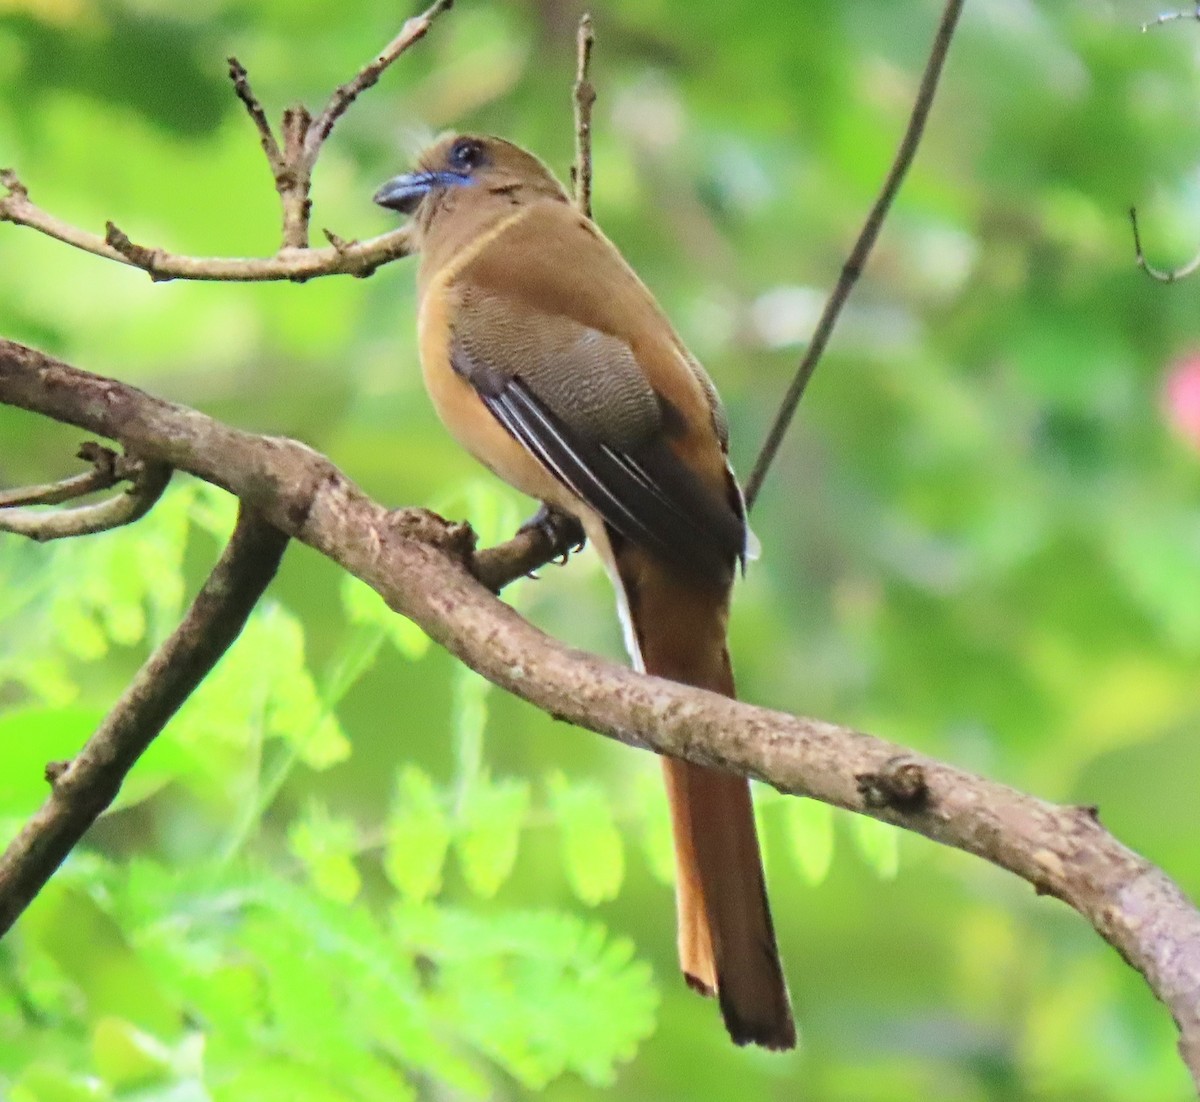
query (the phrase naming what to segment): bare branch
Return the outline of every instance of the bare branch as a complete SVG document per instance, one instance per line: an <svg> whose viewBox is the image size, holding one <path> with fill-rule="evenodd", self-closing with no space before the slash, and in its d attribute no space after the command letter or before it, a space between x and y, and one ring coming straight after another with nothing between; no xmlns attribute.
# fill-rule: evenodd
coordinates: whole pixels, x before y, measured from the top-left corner
<svg viewBox="0 0 1200 1102"><path fill-rule="evenodd" d="M1136 207L1131 207L1129 212L1135 249L1135 263L1151 278L1162 283L1170 283L1190 277L1200 268L1200 252L1192 260L1175 269L1160 269L1150 264L1145 256L1142 244ZM1200 21L1200 1L1191 12L1179 11L1161 14L1153 20L1142 24L1141 29L1144 34L1154 28L1173 21L1188 19Z"/></svg>
<svg viewBox="0 0 1200 1102"><path fill-rule="evenodd" d="M336 123L361 92L374 85L384 71L408 49L424 37L437 17L452 8L453 0L436 0L425 12L406 21L398 35L373 59L364 66L354 78L336 89L326 106L309 127L305 143L306 162L310 170L317 157L321 146L328 137Z"/></svg>
<svg viewBox="0 0 1200 1102"><path fill-rule="evenodd" d="M1154 19L1142 24L1141 29L1143 33L1161 25L1178 20L1189 19L1200 21L1200 3L1197 3L1193 11L1189 12L1181 11L1161 14Z"/></svg>
<svg viewBox="0 0 1200 1102"><path fill-rule="evenodd" d="M308 248L311 211L311 185L312 173L321 149L336 123L361 92L375 84L383 72L411 46L425 36L434 20L452 6L452 0L435 0L434 4L422 14L406 21L399 34L349 81L335 89L325 108L315 119L304 105L297 104L285 109L282 121L283 146L281 151L266 121L265 114L250 90L245 70L238 64L237 72L231 67L236 92L246 106L260 133L260 140L271 167L282 208L282 246L284 250Z"/></svg>
<svg viewBox="0 0 1200 1102"><path fill-rule="evenodd" d="M227 58L229 69L229 76L233 83L235 93L246 109L259 134L261 146L271 168L273 177L277 178L283 164L282 155L263 108L251 88L247 72L235 56Z"/></svg>
<svg viewBox="0 0 1200 1102"><path fill-rule="evenodd" d="M1137 266L1153 279L1160 282L1171 283L1189 277L1200 268L1200 254L1179 268L1169 270L1157 268L1149 264L1145 257L1142 244L1136 208L1130 207L1130 217L1135 249L1135 259Z"/></svg>
<svg viewBox="0 0 1200 1102"><path fill-rule="evenodd" d="M787 390L745 486L745 496L748 508L754 504L806 388L823 354L843 307L861 274L892 203L916 154L935 96L938 84L964 0L946 0L907 127L892 165L819 319L805 354Z"/></svg>
<svg viewBox="0 0 1200 1102"><path fill-rule="evenodd" d="M111 804L130 769L242 630L251 611L275 573L288 538L244 505L228 546L181 624L151 657L103 723L71 762L47 765L47 777L53 786L49 797L0 857L0 937L5 933L100 814Z"/></svg>
<svg viewBox="0 0 1200 1102"><path fill-rule="evenodd" d="M110 221L105 238L66 223L36 206L28 197L28 191L11 170L0 171L0 184L9 189L9 195L0 198L0 220L27 226L75 248L146 271L154 281L181 279L204 281L250 282L287 280L299 282L322 276L349 274L360 278L372 275L379 266L410 254L410 232L406 226L361 242L341 242L338 246L319 249L287 249L272 257L258 258L197 257L179 255L135 244Z"/></svg>
<svg viewBox="0 0 1200 1102"><path fill-rule="evenodd" d="M339 274L369 276L382 264L409 254L409 232L405 227L360 243L341 244L331 249L309 250L311 175L321 148L336 122L364 89L376 83L384 70L427 33L434 20L452 6L452 0L437 0L421 15L409 19L394 40L350 81L336 89L324 110L314 119L301 104L284 111L281 149L259 101L251 89L246 70L234 56L227 60L235 91L254 123L282 205L282 245L278 255L268 258L207 258L176 255L159 248L136 244L110 220L104 238L74 226L42 210L29 200L28 190L11 169L0 170L0 183L9 193L0 198L0 221L26 226L80 250L143 269L156 281L179 279L248 282L286 279L299 282L319 276Z"/></svg>
<svg viewBox="0 0 1200 1102"><path fill-rule="evenodd" d="M900 826L993 862L1073 907L1141 974L1178 1023L1183 1056L1200 1086L1200 913L1169 877L1107 834L1092 809L1054 805L866 734L812 719L794 717L632 671L554 641L493 597L468 571L470 534L422 510L389 511L369 499L326 459L297 442L248 434L110 379L93 376L16 343L0 340L0 400L122 442L126 448L223 486L280 530L310 545L374 588L387 602L484 677L557 717L638 747L747 774L790 794L807 796Z"/></svg>
<svg viewBox="0 0 1200 1102"><path fill-rule="evenodd" d="M591 14L585 13L580 20L577 33L577 67L573 93L576 156L571 170L575 207L588 218L592 218L592 111L596 98L596 91L590 80L590 63L594 40Z"/></svg>
<svg viewBox="0 0 1200 1102"><path fill-rule="evenodd" d="M51 505L58 504L110 488L128 477L133 472L123 465L128 462L110 449L91 441L81 444L76 456L92 464L92 470L54 483L0 492L0 509L31 505Z"/></svg>
<svg viewBox="0 0 1200 1102"><path fill-rule="evenodd" d="M99 503L49 512L31 508L0 508L0 531L24 536L39 542L96 534L133 523L146 514L160 498L171 478L172 468L159 462L147 462L131 457L123 461L121 473L112 475L112 482L128 478L132 484L126 491ZM56 485L61 489L70 481L78 482L92 476L86 475ZM42 503L50 503L47 497Z"/></svg>

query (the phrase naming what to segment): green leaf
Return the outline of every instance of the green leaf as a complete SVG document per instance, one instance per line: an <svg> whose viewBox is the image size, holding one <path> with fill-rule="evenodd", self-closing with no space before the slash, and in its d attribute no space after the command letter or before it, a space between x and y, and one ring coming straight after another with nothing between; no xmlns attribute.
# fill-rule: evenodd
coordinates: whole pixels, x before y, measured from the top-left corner
<svg viewBox="0 0 1200 1102"><path fill-rule="evenodd" d="M816 800L801 797L786 800L784 805L791 852L802 878L812 886L824 881L831 867L834 849L834 815L832 806Z"/></svg>
<svg viewBox="0 0 1200 1102"><path fill-rule="evenodd" d="M456 1048L463 1031L426 992L417 974L411 946L381 926L363 905L326 901L276 878L258 880L238 936L239 950L255 963L265 985L260 1029L275 1051L340 1087L348 1100L404 1100L415 1096L407 1079L412 1072L446 1085L449 1091L477 1098L486 1093L486 1082Z"/></svg>
<svg viewBox="0 0 1200 1102"><path fill-rule="evenodd" d="M135 645L148 634L159 638L172 628L177 620L184 598L183 558L187 540L188 514L196 489L182 484L171 487L151 512L136 525L113 530L88 541L63 541L53 549L50 570L56 580L49 607L49 620L60 647L69 654L90 662L106 654L110 642L123 646Z"/></svg>
<svg viewBox="0 0 1200 1102"><path fill-rule="evenodd" d="M24 1068L7 1097L7 1102L109 1102L112 1096L102 1083L93 1075L86 1076L70 1072L64 1068L38 1062Z"/></svg>
<svg viewBox="0 0 1200 1102"><path fill-rule="evenodd" d="M454 845L461 871L470 889L483 898L493 897L510 875L517 856L520 833L530 802L529 785L523 780L509 778L493 781L485 774L480 774L470 786L459 811Z"/></svg>
<svg viewBox="0 0 1200 1102"><path fill-rule="evenodd" d="M483 742L488 716L488 698L492 689L491 683L465 665L459 665L454 672L452 692L452 723L458 784L465 788L471 787L482 768Z"/></svg>
<svg viewBox="0 0 1200 1102"><path fill-rule="evenodd" d="M408 764L402 768L397 779L396 790L386 824L387 839L383 857L384 870L390 881L403 896L415 902L422 902L437 895L442 887L442 872L451 839L451 829L445 806L445 798L437 789L429 775L415 765Z"/></svg>
<svg viewBox="0 0 1200 1102"><path fill-rule="evenodd" d="M592 906L618 896L624 874L624 856L621 836L616 827L608 797L602 788L593 782L571 783L560 773L551 773L547 779L551 803L560 831L562 856L568 882L579 899Z"/></svg>
<svg viewBox="0 0 1200 1102"><path fill-rule="evenodd" d="M539 1090L559 1075L571 1070L596 1087L612 1084L617 1063L633 1058L640 1042L654 1031L658 995L648 966L634 959L633 944L625 938L610 939L602 926L568 915L543 912L501 914L482 919L456 910L396 911L397 937L439 964L435 982L449 1020L528 1089Z"/></svg>
<svg viewBox="0 0 1200 1102"><path fill-rule="evenodd" d="M337 902L349 903L357 896L361 887L361 878L353 861L358 847L358 830L349 818L332 816L323 804L313 801L303 816L293 821L288 831L289 848L303 863L316 890L322 895Z"/></svg>
<svg viewBox="0 0 1200 1102"><path fill-rule="evenodd" d="M272 604L254 623L253 649L246 640L242 645L248 659L256 659L260 666L266 656L271 679L267 705L266 730L292 743L301 760L312 769L323 770L350 757L351 746L336 717L320 696L305 663L303 628L298 618L278 604Z"/></svg>
<svg viewBox="0 0 1200 1102"><path fill-rule="evenodd" d="M106 1015L96 1023L92 1033L92 1051L95 1068L101 1077L115 1089L142 1087L168 1078L171 1071L171 1055L169 1049L154 1037L123 1019Z"/></svg>
<svg viewBox="0 0 1200 1102"><path fill-rule="evenodd" d="M155 974L128 939L126 933L87 891L61 878L46 885L22 918L22 932L29 942L51 957L62 971L71 978L85 998L87 1019L93 1021L109 1015L121 1018L160 1037L172 1038L181 1028L183 1018L171 991L159 982Z"/></svg>
<svg viewBox="0 0 1200 1102"><path fill-rule="evenodd" d="M856 848L866 865L882 880L892 880L897 876L899 867L899 829L867 816L851 815L849 822L851 837Z"/></svg>
<svg viewBox="0 0 1200 1102"><path fill-rule="evenodd" d="M230 778L238 778L242 789L257 781L257 749L265 734L276 736L288 743L291 752L312 769L325 769L348 758L352 748L331 708L323 701L305 664L303 629L297 617L276 603L266 602L250 618L243 633L181 710L172 727L172 736L190 750L192 761L190 783L226 797L240 789Z"/></svg>

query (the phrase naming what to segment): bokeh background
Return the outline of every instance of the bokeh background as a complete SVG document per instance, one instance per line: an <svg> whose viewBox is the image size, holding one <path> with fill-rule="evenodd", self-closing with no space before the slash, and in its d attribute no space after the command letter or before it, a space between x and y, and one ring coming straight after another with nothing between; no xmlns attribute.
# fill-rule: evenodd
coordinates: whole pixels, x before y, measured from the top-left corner
<svg viewBox="0 0 1200 1102"><path fill-rule="evenodd" d="M1181 1099L1192 1097L1169 1019L1132 971L1069 910L981 862L842 813L762 793L761 812L775 912L803 1039L787 1057L732 1048L713 1006L687 994L675 971L665 818L653 759L553 722L470 676L315 554L297 545L245 636L134 773L120 800L0 947L0 1094L13 1102L434 1099L806 1099L829 1102ZM1159 9L1150 0L968 0L923 149L752 517L766 551L737 592L732 649L746 699L867 729L1051 799L1095 804L1114 833L1200 894L1200 281L1159 286L1135 269L1126 210L1138 203L1153 260L1180 264L1200 243L1200 27L1188 20L1139 33ZM653 289L726 398L736 466L745 474L903 129L938 9L918 0L735 4L715 0L596 0L596 217ZM0 0L0 164L17 168L37 203L96 231L111 218L136 241L194 254L268 255L277 245L277 202L253 130L227 84L224 57L237 54L273 118L294 99L317 108L411 13L403 4L301 0ZM475 468L437 425L417 378L412 264L301 285L165 284L11 226L0 226L0 332L255 431L287 433L321 449L380 501L431 506L499 538L532 509ZM136 528L53 548L0 537L0 834L8 838L43 796L42 764L77 748L205 575L232 517L221 495L183 477ZM348 113L316 169L314 226L361 238L395 224L369 197L429 136L449 127L498 132L535 149L564 175L569 165L576 0L464 1ZM621 649L606 583L589 553L508 593L529 617L565 639L616 656ZM0 408L0 484L16 485L74 472L78 432Z"/></svg>

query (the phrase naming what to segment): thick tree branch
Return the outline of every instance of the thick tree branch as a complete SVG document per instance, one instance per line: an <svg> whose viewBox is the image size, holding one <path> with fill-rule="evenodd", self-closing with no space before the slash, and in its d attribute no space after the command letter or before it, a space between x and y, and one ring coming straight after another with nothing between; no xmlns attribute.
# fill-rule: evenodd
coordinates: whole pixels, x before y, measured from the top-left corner
<svg viewBox="0 0 1200 1102"><path fill-rule="evenodd" d="M917 152L934 99L964 0L947 0L934 39L907 127L892 165L817 323L808 347L787 390L745 486L747 508L754 504L806 388L822 356L842 310L862 272L893 201Z"/></svg>
<svg viewBox="0 0 1200 1102"><path fill-rule="evenodd" d="M0 400L121 442L126 449L184 470L230 491L282 532L306 542L376 589L389 604L483 676L553 715L634 746L727 768L763 780L785 793L806 796L895 824L999 865L1074 908L1140 972L1180 1026L1182 1054L1200 1087L1200 913L1168 876L1111 837L1090 809L1054 805L866 734L812 719L798 718L641 674L557 643L494 598L468 571L469 543L461 526L451 526L423 510L390 511L370 500L327 460L298 442L245 433L117 382L83 372L18 344L0 340Z"/></svg>
<svg viewBox="0 0 1200 1102"><path fill-rule="evenodd" d="M76 757L67 763L52 763L46 768L52 794L0 857L0 937L9 928L96 819L112 803L128 771L240 633L251 611L275 573L289 538L243 503L230 543L180 625L150 658L112 711Z"/></svg>

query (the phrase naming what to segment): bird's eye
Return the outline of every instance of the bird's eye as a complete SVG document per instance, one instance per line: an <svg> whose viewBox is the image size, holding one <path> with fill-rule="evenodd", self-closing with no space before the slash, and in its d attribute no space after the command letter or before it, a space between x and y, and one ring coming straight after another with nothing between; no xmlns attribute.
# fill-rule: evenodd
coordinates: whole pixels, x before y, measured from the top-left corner
<svg viewBox="0 0 1200 1102"><path fill-rule="evenodd" d="M484 151L481 143L473 139L463 139L455 142L448 153L448 162L456 170L465 172L479 166L484 160Z"/></svg>

